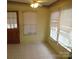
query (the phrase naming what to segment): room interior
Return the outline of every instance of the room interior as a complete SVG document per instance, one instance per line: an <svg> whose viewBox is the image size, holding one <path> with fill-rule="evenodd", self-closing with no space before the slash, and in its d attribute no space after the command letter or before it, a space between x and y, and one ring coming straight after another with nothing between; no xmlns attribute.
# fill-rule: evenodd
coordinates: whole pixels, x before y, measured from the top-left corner
<svg viewBox="0 0 79 59"><path fill-rule="evenodd" d="M8 44L7 49L7 56L8 54L7 58L10 59L72 59L72 33L71 35L72 29L72 0L7 0L7 46ZM34 4L37 3L37 6Z"/></svg>

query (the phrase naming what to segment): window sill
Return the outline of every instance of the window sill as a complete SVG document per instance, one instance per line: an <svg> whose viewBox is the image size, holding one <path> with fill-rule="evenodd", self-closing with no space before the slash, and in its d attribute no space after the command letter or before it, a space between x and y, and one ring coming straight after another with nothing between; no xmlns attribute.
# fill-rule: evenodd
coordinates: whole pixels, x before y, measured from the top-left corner
<svg viewBox="0 0 79 59"><path fill-rule="evenodd" d="M59 43L51 37L50 38L51 41L56 43L56 44L69 52L71 52L71 49L65 46L64 45Z"/></svg>

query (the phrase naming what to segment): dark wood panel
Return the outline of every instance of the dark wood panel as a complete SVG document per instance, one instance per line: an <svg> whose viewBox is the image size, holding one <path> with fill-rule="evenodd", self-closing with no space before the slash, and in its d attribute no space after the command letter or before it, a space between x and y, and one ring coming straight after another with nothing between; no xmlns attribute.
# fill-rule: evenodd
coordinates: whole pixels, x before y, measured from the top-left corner
<svg viewBox="0 0 79 59"><path fill-rule="evenodd" d="M19 31L16 29L7 29L7 40L8 38L7 43L11 44L15 43L13 44L17 43L20 43L19 37L18 33L19 35Z"/></svg>

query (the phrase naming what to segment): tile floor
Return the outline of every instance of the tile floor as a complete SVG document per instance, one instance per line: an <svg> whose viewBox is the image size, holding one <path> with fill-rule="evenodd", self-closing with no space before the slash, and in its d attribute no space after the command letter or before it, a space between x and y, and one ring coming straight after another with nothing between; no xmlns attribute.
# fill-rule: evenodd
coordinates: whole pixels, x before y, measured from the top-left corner
<svg viewBox="0 0 79 59"><path fill-rule="evenodd" d="M57 59L54 53L51 53L45 44L41 43L38 43L34 44L9 44L7 48L7 56L8 54L7 59Z"/></svg>

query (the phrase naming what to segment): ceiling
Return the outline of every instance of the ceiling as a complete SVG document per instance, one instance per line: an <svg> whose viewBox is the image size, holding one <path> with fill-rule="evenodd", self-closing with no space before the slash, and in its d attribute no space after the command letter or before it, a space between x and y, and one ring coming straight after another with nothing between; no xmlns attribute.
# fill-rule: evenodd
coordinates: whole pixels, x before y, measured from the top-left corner
<svg viewBox="0 0 79 59"><path fill-rule="evenodd" d="M44 1L44 2L40 4L47 6L52 4L57 1L59 0L37 0L39 1ZM13 2L24 3L31 3L32 0L9 0L7 1ZM35 1L36 1L36 0L35 0Z"/></svg>

